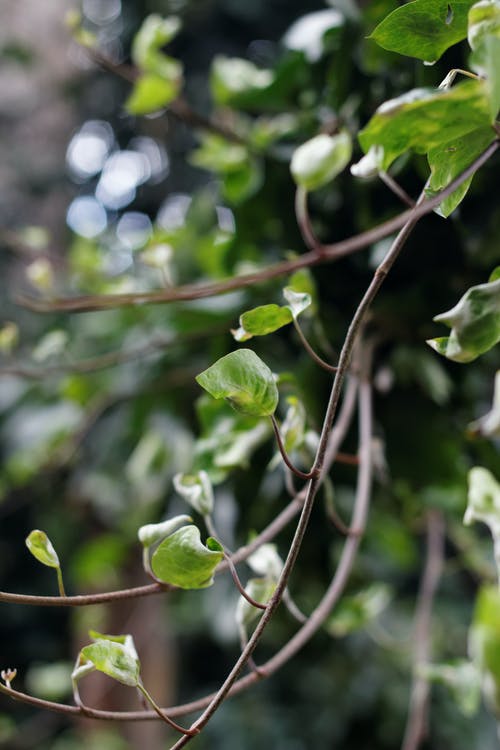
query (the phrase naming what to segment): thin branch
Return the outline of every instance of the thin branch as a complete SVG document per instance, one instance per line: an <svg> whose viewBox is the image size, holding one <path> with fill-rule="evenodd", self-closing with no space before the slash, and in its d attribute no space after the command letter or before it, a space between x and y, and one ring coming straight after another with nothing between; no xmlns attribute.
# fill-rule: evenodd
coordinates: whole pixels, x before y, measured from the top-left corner
<svg viewBox="0 0 500 750"><path fill-rule="evenodd" d="M407 722L401 750L417 750L427 735L429 694L430 690L428 681L421 673L422 667L428 663L430 658L431 638L431 625L433 602L441 577L444 561L444 550L445 528L443 516L438 510L428 512L427 519L427 550L425 566L417 601L415 617L413 674L413 680Z"/></svg>
<svg viewBox="0 0 500 750"><path fill-rule="evenodd" d="M6 592L0 592L0 602L5 602L19 604L42 606L65 606L72 607L85 606L121 600L137 598L158 594L176 589L168 584L153 583L148 585L115 591L92 594L60 597L62 596L49 596L29 595Z"/></svg>
<svg viewBox="0 0 500 750"><path fill-rule="evenodd" d="M307 204L308 194L305 188L298 186L295 195L295 211L296 219L304 244L312 251L317 252L321 249L322 245L315 235L311 223Z"/></svg>
<svg viewBox="0 0 500 750"><path fill-rule="evenodd" d="M320 357L315 351L312 347L304 334L300 325L297 319L293 316L293 323L301 342L308 353L311 357L320 367L329 372L332 373L336 372L337 368L331 365Z"/></svg>
<svg viewBox="0 0 500 750"><path fill-rule="evenodd" d="M403 212L397 216L371 229L336 243L321 246L321 252L311 251L297 258L276 263L259 271L234 277L218 282L190 284L172 289L165 289L149 292L107 295L89 295L71 298L40 299L24 295L17 296L17 301L29 309L40 312L66 311L79 312L101 310L145 304L159 304L199 299L226 293L265 282L294 272L300 269L338 260L379 241L405 226L411 220L416 221L432 211L491 158L498 148L499 140L494 140L464 171L439 193L419 203L418 207Z"/></svg>
<svg viewBox="0 0 500 750"><path fill-rule="evenodd" d="M280 453L286 465L294 475L304 480L308 480L312 478L313 474L312 472L307 473L303 472L296 467L294 465L290 459L286 451L277 421L274 415L270 415L270 418Z"/></svg>
<svg viewBox="0 0 500 750"><path fill-rule="evenodd" d="M227 562L230 572L237 589L243 598L254 607L258 609L264 610L266 609L266 605L256 601L247 593L240 580L235 567L230 556L224 551L224 557Z"/></svg>
<svg viewBox="0 0 500 750"><path fill-rule="evenodd" d="M415 202L408 194L391 175L384 171L378 173L379 177L384 183L402 202L411 207L415 207Z"/></svg>

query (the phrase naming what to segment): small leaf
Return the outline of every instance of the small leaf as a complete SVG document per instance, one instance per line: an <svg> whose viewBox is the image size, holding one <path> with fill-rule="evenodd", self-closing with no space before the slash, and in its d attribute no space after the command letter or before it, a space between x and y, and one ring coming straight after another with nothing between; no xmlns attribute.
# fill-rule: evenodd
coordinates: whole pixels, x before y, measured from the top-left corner
<svg viewBox="0 0 500 750"><path fill-rule="evenodd" d="M241 98L266 89L270 87L274 80L274 71L259 68L249 61L239 58L230 58L219 56L214 59L211 71L210 82L214 100L220 105L238 105Z"/></svg>
<svg viewBox="0 0 500 750"><path fill-rule="evenodd" d="M494 132L489 126L474 130L461 137L429 150L428 157L431 173L429 184L426 194L431 197L442 190L469 166L479 154L483 152L494 139ZM469 189L473 176L471 176L453 193L442 202L439 207L439 213L447 218L462 200Z"/></svg>
<svg viewBox="0 0 500 750"><path fill-rule="evenodd" d="M312 302L311 294L304 292L299 292L291 286L283 288L283 295L288 303L289 308L293 317L296 318L304 311L311 306Z"/></svg>
<svg viewBox="0 0 500 750"><path fill-rule="evenodd" d="M494 281L472 287L464 295L454 308L434 318L436 322L443 323L452 329L450 336L430 340L426 342L439 353L454 361L461 362L470 362L493 347L500 339L500 278Z"/></svg>
<svg viewBox="0 0 500 750"><path fill-rule="evenodd" d="M267 577L265 578L254 578L250 579L245 587L245 591L252 599L261 604L266 604L274 592L276 585L274 580ZM236 610L236 619L237 623L240 627L247 628L256 619L262 614L262 611L254 606L242 596L240 596Z"/></svg>
<svg viewBox="0 0 500 750"><path fill-rule="evenodd" d="M173 479L173 482L176 492L198 512L202 515L209 515L213 512L214 500L212 485L208 473L202 470L194 474L176 474Z"/></svg>
<svg viewBox="0 0 500 750"><path fill-rule="evenodd" d="M268 416L274 413L278 402L278 392L274 377L270 369L252 350L241 349L224 356L206 370L196 377L197 382L216 399L225 399L236 411L253 416Z"/></svg>
<svg viewBox="0 0 500 750"><path fill-rule="evenodd" d="M247 560L248 564L256 574L272 581L277 581L280 577L283 566L283 562L278 554L276 545L271 543L267 543L261 545L258 549L249 556Z"/></svg>
<svg viewBox="0 0 500 750"><path fill-rule="evenodd" d="M445 0L415 0L405 4L391 13L375 28L370 37L385 49L420 59L429 62L436 62L447 49L467 36L467 13L474 0L458 0L450 4Z"/></svg>
<svg viewBox="0 0 500 750"><path fill-rule="evenodd" d="M232 332L236 341L245 341L255 336L263 336L273 332L290 323L293 318L289 307L281 307L275 304L268 304L253 309L242 314L239 319L240 328Z"/></svg>
<svg viewBox="0 0 500 750"><path fill-rule="evenodd" d="M285 449L288 453L300 447L303 443L305 438L306 416L305 406L295 397L293 396L286 399L289 406L284 420L281 426L280 431L283 441Z"/></svg>
<svg viewBox="0 0 500 750"><path fill-rule="evenodd" d="M366 154L374 145L383 149L382 169L386 171L398 156L410 150L423 154L479 128L487 127L490 123L490 114L485 81L474 80L460 83L449 89L436 89L424 88L414 89L396 98L383 103L359 135L359 141Z"/></svg>
<svg viewBox="0 0 500 750"><path fill-rule="evenodd" d="M134 648L133 649L126 643L117 642L117 640L98 639L96 642L81 649L81 660L89 662L99 671L128 686L136 687L139 683L140 663Z"/></svg>
<svg viewBox="0 0 500 750"><path fill-rule="evenodd" d="M45 565L56 569L60 567L59 558L51 542L45 533L40 530L32 530L25 541L26 545L33 556L40 562Z"/></svg>
<svg viewBox="0 0 500 750"><path fill-rule="evenodd" d="M391 598L390 588L384 584L375 583L352 596L343 598L337 607L335 612L327 622L327 629L330 634L336 637L342 637L350 633L365 627L379 615L388 605Z"/></svg>
<svg viewBox="0 0 500 750"><path fill-rule="evenodd" d="M464 716L471 717L475 715L479 708L481 693L481 686L480 675L475 665L467 660L458 660L453 662L441 664L425 664L419 670L425 679L444 685L449 689L459 709Z"/></svg>
<svg viewBox="0 0 500 750"><path fill-rule="evenodd" d="M353 176L365 179L369 179L378 175L382 169L382 165L384 160L384 150L382 146L374 145L369 148L367 153L355 164L351 165L350 171Z"/></svg>
<svg viewBox="0 0 500 750"><path fill-rule="evenodd" d="M161 76L165 76L165 61L166 57L160 50L175 37L181 28L180 18L174 16L163 18L155 13L146 17L141 27L135 36L132 46L132 60L140 69Z"/></svg>
<svg viewBox="0 0 500 750"><path fill-rule="evenodd" d="M143 115L155 112L163 108L176 98L179 92L182 81L182 68L177 62L172 60L169 77L160 76L155 74L147 74L140 77L135 83L131 94L124 105L130 114L137 115Z"/></svg>
<svg viewBox="0 0 500 750"><path fill-rule="evenodd" d="M482 435L486 437L500 437L500 369L496 374L495 378L494 393L492 409L485 415L469 425L469 429L472 433Z"/></svg>
<svg viewBox="0 0 500 750"><path fill-rule="evenodd" d="M488 525L494 534L500 533L500 485L495 479L489 470L482 467L474 467L469 473L468 503L464 518L464 524L469 525L475 521L480 521Z"/></svg>
<svg viewBox="0 0 500 750"><path fill-rule="evenodd" d="M320 134L298 147L293 154L290 167L293 178L297 184L306 190L315 190L322 187L334 179L348 165L352 152L352 145L350 136L347 131L343 131L336 135L331 136Z"/></svg>
<svg viewBox="0 0 500 750"><path fill-rule="evenodd" d="M162 581L186 589L197 589L209 587L213 582L213 576L215 569L223 558L223 549L219 542L210 536L204 546L201 541L199 529L193 525L180 529L165 539L153 554L151 563L154 574Z"/></svg>
<svg viewBox="0 0 500 750"><path fill-rule="evenodd" d="M173 518L157 524L150 524L142 526L138 531L138 536L139 540L145 548L147 548L164 538L167 537L180 527L186 524L192 523L191 517L187 515L180 515Z"/></svg>
<svg viewBox="0 0 500 750"><path fill-rule="evenodd" d="M500 711L500 593L497 587L485 586L480 590L476 603L473 620L469 633L469 652L472 659L481 674L481 687L485 698L492 711L498 715Z"/></svg>

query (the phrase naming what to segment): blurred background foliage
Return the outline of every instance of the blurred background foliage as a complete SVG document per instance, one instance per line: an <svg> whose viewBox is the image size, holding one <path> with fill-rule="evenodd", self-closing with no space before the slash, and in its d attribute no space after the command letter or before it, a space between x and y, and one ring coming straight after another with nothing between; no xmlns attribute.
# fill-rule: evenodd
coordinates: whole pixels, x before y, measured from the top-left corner
<svg viewBox="0 0 500 750"><path fill-rule="evenodd" d="M101 53L114 60L129 63L132 38L148 13L179 14L184 26L167 51L184 64L184 94L193 109L244 135L248 149L165 112L136 118L123 109L131 85L95 64L63 24L67 3L4 0L0 13L3 100L0 104L1 226L0 503L1 589L20 592L55 593L53 575L28 556L23 540L32 528L44 528L58 549L69 593L104 590L145 583L136 536L138 527L187 510L171 486L174 473L207 467L217 485L215 518L222 537L232 549L265 526L287 501L281 469L268 467L275 452L270 433L201 397L193 376L235 347L230 332L242 311L259 304L279 302L286 278L209 300L78 314L35 314L14 303L18 292L82 294L149 290L196 279L214 280L304 252L293 210L294 190L287 166L294 147L319 131L330 132L341 122L355 134L382 101L418 85L437 85L452 66L466 67L462 45L451 48L433 68L382 50L365 37L398 2L264 0L82 0L83 28L96 36ZM468 286L485 281L498 260L499 213L494 172L488 166L477 175L468 198L447 222L434 214L420 223L373 309L371 325L380 338L374 372L376 429L380 456L369 525L345 602L314 641L277 675L225 704L193 746L199 748L300 750L312 747L387 750L400 744L408 705L413 611L422 562L426 511L437 507L447 519L447 560L434 616L433 655L438 663L464 657L476 582L494 576L490 541L481 529L462 527L468 467L498 465L498 444L468 436L466 426L489 409L498 350L467 367L439 360L423 343L439 332L431 317L452 306ZM199 696L216 687L237 657L236 590L223 576L210 589L75 611L1 605L2 666L18 667L17 687L51 699L68 699L70 666L91 627L104 632L133 632L142 662L145 683L163 706ZM108 726L85 720L74 723L1 700L0 747L48 750L108 750L166 746L165 729L155 724ZM386 242L334 264L318 268L301 280L313 289L317 313L303 327L317 348L336 351ZM312 220L322 240L333 241L373 226L398 210L397 199L379 182L357 182L346 173L311 198ZM308 429L319 430L329 388L329 375L315 367L289 328L255 342L254 349L282 379L282 419L287 395L299 397L306 405ZM315 606L334 571L341 543L320 497L292 584L293 596L306 613ZM472 719L446 688L433 687L429 748L496 748L494 721L482 711ZM239 96L227 86L231 57L244 58L269 75L268 84ZM86 695L90 705L118 709L135 707L135 695L96 678ZM411 195L417 194L428 172L424 157L399 159L393 173ZM258 651L262 661L293 635L296 624L281 610ZM353 467L337 466L332 477L340 512L349 512L355 475ZM276 539L284 556L291 530ZM345 448L355 452L355 428Z"/></svg>

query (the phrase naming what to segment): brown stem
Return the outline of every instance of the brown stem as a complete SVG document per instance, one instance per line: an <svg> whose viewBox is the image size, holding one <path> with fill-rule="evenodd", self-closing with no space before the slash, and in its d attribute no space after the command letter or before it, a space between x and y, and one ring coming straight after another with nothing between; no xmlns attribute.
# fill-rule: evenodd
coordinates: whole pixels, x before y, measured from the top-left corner
<svg viewBox="0 0 500 750"><path fill-rule="evenodd" d="M310 344L303 332L298 320L294 316L293 323L295 328L304 347L313 360L322 368L331 373L336 372L337 368L331 365L321 358L315 351Z"/></svg>
<svg viewBox="0 0 500 750"><path fill-rule="evenodd" d="M252 606L258 609L264 610L266 609L266 605L256 601L247 593L240 580L235 567L232 561L230 556L224 551L224 557L228 564L231 575L236 586L242 597L246 599Z"/></svg>
<svg viewBox="0 0 500 750"><path fill-rule="evenodd" d="M379 173L379 177L390 190L404 203L409 206L413 208L415 206L415 202L397 182L387 172L381 171Z"/></svg>
<svg viewBox="0 0 500 750"><path fill-rule="evenodd" d="M269 416L272 424L279 450L284 461L287 467L298 477L305 480L310 480L313 476L312 472L307 473L303 472L293 465L289 457L284 446L282 438L277 421L273 414Z"/></svg>
<svg viewBox="0 0 500 750"><path fill-rule="evenodd" d="M295 195L295 210L296 220L304 242L307 247L314 252L320 252L322 246L320 242L316 237L312 228L307 203L308 194L305 188L298 186Z"/></svg>
<svg viewBox="0 0 500 750"><path fill-rule="evenodd" d="M443 516L438 510L428 512L427 519L427 550L425 566L418 595L415 617L414 646L414 673L407 722L401 750L417 750L427 734L429 694L429 682L421 673L422 667L429 662L430 655L431 625L433 602L443 569L445 528Z"/></svg>
<svg viewBox="0 0 500 750"><path fill-rule="evenodd" d="M401 229L411 220L416 221L433 210L487 161L498 150L499 140L494 140L464 171L439 193L419 203L417 207L406 211L376 227L344 240L331 244L321 246L321 253L311 251L297 258L280 262L255 272L234 277L222 281L202 284L191 284L171 289L163 289L152 292L106 295L90 295L71 298L39 299L22 295L16 297L19 303L32 310L41 312L64 311L80 312L110 309L145 304L158 304L199 299L217 295L265 282L274 278L292 273L297 270L327 262L333 262L371 245Z"/></svg>

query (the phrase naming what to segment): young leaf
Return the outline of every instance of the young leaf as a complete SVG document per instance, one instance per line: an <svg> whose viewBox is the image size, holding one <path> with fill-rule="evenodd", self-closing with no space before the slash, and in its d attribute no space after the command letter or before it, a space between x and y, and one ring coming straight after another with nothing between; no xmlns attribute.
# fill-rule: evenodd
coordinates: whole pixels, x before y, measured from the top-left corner
<svg viewBox="0 0 500 750"><path fill-rule="evenodd" d="M306 412L304 406L296 397L292 396L287 399L289 406L284 420L281 426L280 430L285 449L289 453L302 445L305 437L306 417Z"/></svg>
<svg viewBox="0 0 500 750"><path fill-rule="evenodd" d="M463 136L452 140L429 150L427 157L431 168L431 175L426 195L431 196L441 191L456 177L470 165L479 154L483 152L494 139L493 130L488 126L471 131ZM453 193L440 204L438 212L446 218L460 203L469 189L473 176L471 176Z"/></svg>
<svg viewBox="0 0 500 750"><path fill-rule="evenodd" d="M351 597L344 597L327 623L327 629L334 637L342 637L350 633L365 627L379 615L387 606L391 598L390 588L384 583L374 583Z"/></svg>
<svg viewBox="0 0 500 750"><path fill-rule="evenodd" d="M405 4L391 13L375 28L370 37L385 49L420 59L429 62L435 62L451 46L459 42L467 36L467 14L474 0L460 0L450 3L445 0L415 0Z"/></svg>
<svg viewBox="0 0 500 750"><path fill-rule="evenodd" d="M469 525L475 521L480 521L488 525L493 534L500 534L500 485L489 471L482 467L474 467L469 473L468 503L464 518L464 524Z"/></svg>
<svg viewBox="0 0 500 750"><path fill-rule="evenodd" d="M167 537L180 527L187 524L192 523L191 517L187 515L180 515L173 518L157 524L150 524L142 526L138 531L138 537L144 548L147 548L164 538Z"/></svg>
<svg viewBox="0 0 500 750"><path fill-rule="evenodd" d="M500 369L496 374L495 378L494 393L492 409L484 416L469 425L469 429L472 433L482 435L486 437L500 437Z"/></svg>
<svg viewBox="0 0 500 750"><path fill-rule="evenodd" d="M164 61L169 59L165 56L160 50L175 37L181 28L180 18L174 16L163 18L156 14L148 15L134 38L131 52L133 61L141 70L168 78L168 61L166 65Z"/></svg>
<svg viewBox="0 0 500 750"><path fill-rule="evenodd" d="M490 123L489 105L484 81L474 80L460 83L450 89L432 89L426 88L414 89L401 96L383 103L359 135L359 141L366 154L374 145L383 148L382 170L386 170L398 156L412 149L419 153L425 153L479 128L487 127Z"/></svg>
<svg viewBox="0 0 500 750"><path fill-rule="evenodd" d="M288 324L292 321L293 317L290 310L287 306L282 307L275 304L268 304L253 309L242 314L239 319L240 328L231 331L236 341L245 341L255 336L262 336L273 332Z"/></svg>
<svg viewBox="0 0 500 750"><path fill-rule="evenodd" d="M209 587L213 582L213 574L217 566L223 558L223 549L219 542L210 536L204 546L201 541L199 529L193 525L180 529L165 539L156 550L152 557L152 569L157 578L166 583L172 584L184 589L197 589Z"/></svg>
<svg viewBox="0 0 500 750"><path fill-rule="evenodd" d="M473 620L469 633L469 653L474 663L480 672L482 679L481 684L484 696L492 711L498 715L500 711L500 593L497 587L485 586L480 591L476 603Z"/></svg>
<svg viewBox="0 0 500 750"><path fill-rule="evenodd" d="M131 94L124 105L130 114L137 115L143 115L155 112L163 108L177 97L182 83L182 67L175 60L171 60L168 77L154 74L147 74L140 77L135 83Z"/></svg>
<svg viewBox="0 0 500 750"><path fill-rule="evenodd" d="M350 136L347 131L341 131L338 135L330 136L322 133L298 147L293 154L290 166L291 172L296 184L308 191L319 189L334 179L347 165L350 160L352 152L352 145Z"/></svg>
<svg viewBox="0 0 500 750"><path fill-rule="evenodd" d="M262 545L248 557L247 562L254 572L258 575L273 581L277 581L281 573L283 566L283 562L278 554L276 544L268 543Z"/></svg>
<svg viewBox="0 0 500 750"><path fill-rule="evenodd" d="M491 118L494 120L500 108L500 0L482 0L471 7L469 14L468 40L473 52L471 59L471 66L479 74L486 77L490 103Z"/></svg>
<svg viewBox="0 0 500 750"><path fill-rule="evenodd" d="M238 106L242 98L267 89L274 82L274 73L270 70L257 68L252 62L239 58L230 58L219 56L214 59L211 71L210 82L213 96L216 103L223 105L233 105Z"/></svg>
<svg viewBox="0 0 500 750"><path fill-rule="evenodd" d="M253 416L268 416L274 413L278 402L278 392L274 377L270 369L252 350L240 349L223 357L206 370L196 377L197 383L216 399L225 399L236 411Z"/></svg>
<svg viewBox="0 0 500 750"><path fill-rule="evenodd" d="M472 287L468 290L454 308L434 318L436 322L443 323L451 328L450 336L428 340L427 343L439 353L454 361L461 362L470 362L493 347L500 339L500 279Z"/></svg>
<svg viewBox="0 0 500 750"><path fill-rule="evenodd" d="M194 474L176 474L173 479L173 482L176 492L198 512L202 515L209 515L213 512L214 502L213 490L208 473L202 470Z"/></svg>
<svg viewBox="0 0 500 750"><path fill-rule="evenodd" d="M47 566L58 569L60 565L58 556L50 540L44 532L40 530L32 530L25 541L27 547L31 553L38 561Z"/></svg>
<svg viewBox="0 0 500 750"><path fill-rule="evenodd" d="M266 577L264 578L254 578L250 579L245 587L245 591L252 599L261 604L266 604L274 592L276 586L275 581ZM236 616L237 625L246 629L261 614L261 610L255 607L241 595L237 603Z"/></svg>
<svg viewBox="0 0 500 750"><path fill-rule="evenodd" d="M139 681L140 663L134 648L130 648L128 644L119 642L116 640L98 639L95 643L85 646L81 651L81 661L89 662L93 665L95 669L111 677L119 682L128 686L137 687Z"/></svg>

